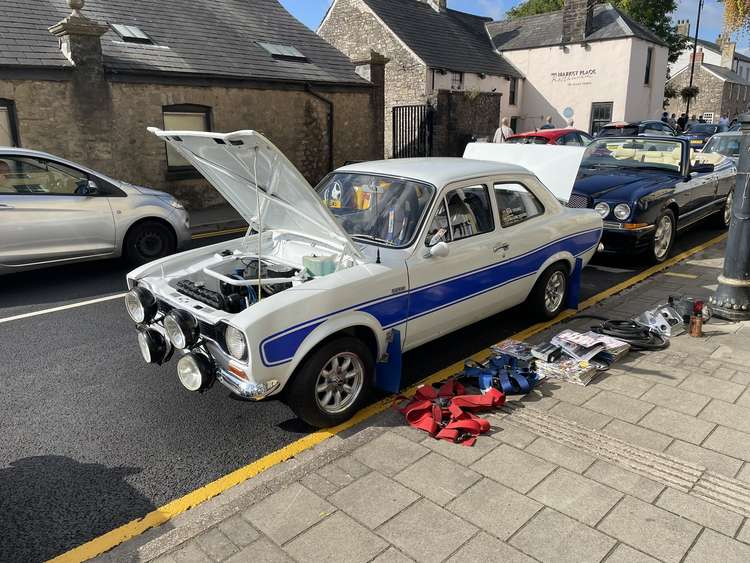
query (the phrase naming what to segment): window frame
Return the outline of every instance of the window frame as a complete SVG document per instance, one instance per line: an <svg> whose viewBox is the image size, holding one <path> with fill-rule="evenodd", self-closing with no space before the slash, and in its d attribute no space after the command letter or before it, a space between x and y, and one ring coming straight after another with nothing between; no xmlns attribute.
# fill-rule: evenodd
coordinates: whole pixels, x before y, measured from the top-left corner
<svg viewBox="0 0 750 563"><path fill-rule="evenodd" d="M204 114L205 132L212 132L213 115L213 111L212 107L198 104L174 104L162 106L162 122L165 130L167 130L164 118L169 114ZM164 141L165 161L167 166L166 179L170 180L191 179L200 178L203 176L191 165L169 165L169 158L168 145Z"/></svg>
<svg viewBox="0 0 750 563"><path fill-rule="evenodd" d="M647 50L646 62L644 80L644 85L650 86L651 82L651 78L653 62L653 58L654 48L652 47L648 47Z"/></svg>
<svg viewBox="0 0 750 563"><path fill-rule="evenodd" d="M510 77L509 92L509 106L517 106L517 84L518 80L517 77Z"/></svg>
<svg viewBox="0 0 750 563"><path fill-rule="evenodd" d="M614 101L608 101L606 102L592 102L591 106L590 121L590 127L589 131L592 135L596 134L605 125L612 122L612 118L614 106ZM605 107L609 109L609 118L605 120L599 119L595 119L595 113L597 109L601 109ZM594 128L597 123L600 123L599 128L595 130Z"/></svg>
<svg viewBox="0 0 750 563"><path fill-rule="evenodd" d="M486 178L482 178L474 181L470 180L457 184L452 184L445 186L434 202L432 210L428 216L429 218L425 225L425 230L421 238L424 242L425 248L430 248L435 245L429 245L426 240L426 236L438 213L441 205L445 206L449 232L451 241L443 240L447 244L468 240L477 236L492 234L497 231L496 210L496 206L493 202L488 182L492 181ZM458 239L454 238L453 228L447 196L458 190L481 187L485 190L489 207L489 217L492 224L490 230L475 233L471 235L462 237Z"/></svg>
<svg viewBox="0 0 750 563"><path fill-rule="evenodd" d="M463 91L464 87L464 72L459 72L451 71L451 91ZM458 87L455 87L455 82L457 76L458 78Z"/></svg>
<svg viewBox="0 0 750 563"><path fill-rule="evenodd" d="M496 210L497 220L500 226L501 230L511 229L536 218L545 216L547 212L546 206L536 193L526 184L519 180L495 180L492 184L494 206ZM526 218L519 222L512 225L506 226L503 225L501 211L497 202L495 191L497 185L512 185L510 184L519 186L525 189L534 199L537 202L541 209L540 213Z"/></svg>
<svg viewBox="0 0 750 563"><path fill-rule="evenodd" d="M8 115L10 134L12 146L10 147L17 148L21 148L20 136L18 126L16 107L14 100L4 98L0 98L0 107L6 110Z"/></svg>

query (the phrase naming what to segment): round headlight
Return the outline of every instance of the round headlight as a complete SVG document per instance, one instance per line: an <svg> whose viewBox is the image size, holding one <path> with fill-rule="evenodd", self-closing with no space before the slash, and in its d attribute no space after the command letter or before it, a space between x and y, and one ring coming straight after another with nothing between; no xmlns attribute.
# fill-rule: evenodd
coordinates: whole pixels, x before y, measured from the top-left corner
<svg viewBox="0 0 750 563"><path fill-rule="evenodd" d="M148 363L162 364L167 357L169 350L167 341L161 333L153 329L146 329L138 331L138 341L140 350L145 361Z"/></svg>
<svg viewBox="0 0 750 563"><path fill-rule="evenodd" d="M247 348L246 340L244 334L236 328L228 325L225 331L225 340L228 352L235 358L242 361L246 356Z"/></svg>
<svg viewBox="0 0 750 563"><path fill-rule="evenodd" d="M594 209L599 213L602 218L606 218L609 215L610 211L610 207L607 203L603 202L599 202L601 203L596 204Z"/></svg>
<svg viewBox="0 0 750 563"><path fill-rule="evenodd" d="M203 354L186 354L177 362L177 373L180 381L183 386L190 391L199 391L208 388L213 380L213 370L209 360Z"/></svg>
<svg viewBox="0 0 750 563"><path fill-rule="evenodd" d="M183 310L176 309L169 312L164 319L164 328L169 340L176 349L183 349L191 347L197 342L199 335L199 328L198 323L194 316Z"/></svg>
<svg viewBox="0 0 750 563"><path fill-rule="evenodd" d="M126 294L125 301L127 311L131 318L137 323L147 323L153 320L158 308L157 303L152 293L143 287L137 286Z"/></svg>
<svg viewBox="0 0 750 563"><path fill-rule="evenodd" d="M614 209L614 214L616 218L622 221L627 220L631 213L631 209L629 205L625 203L622 203L617 205Z"/></svg>

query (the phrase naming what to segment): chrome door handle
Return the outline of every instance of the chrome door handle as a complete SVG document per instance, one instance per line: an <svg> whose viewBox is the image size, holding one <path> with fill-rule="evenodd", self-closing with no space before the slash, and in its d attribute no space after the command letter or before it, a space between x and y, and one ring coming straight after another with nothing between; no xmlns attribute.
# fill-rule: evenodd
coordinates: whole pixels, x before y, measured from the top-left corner
<svg viewBox="0 0 750 563"><path fill-rule="evenodd" d="M5 209L13 209L14 207L10 205L6 204L1 204L0 202L0 210Z"/></svg>
<svg viewBox="0 0 750 563"><path fill-rule="evenodd" d="M501 243L497 245L493 248L493 252L496 253L501 251L507 251L509 248L509 243L505 242L507 243Z"/></svg>

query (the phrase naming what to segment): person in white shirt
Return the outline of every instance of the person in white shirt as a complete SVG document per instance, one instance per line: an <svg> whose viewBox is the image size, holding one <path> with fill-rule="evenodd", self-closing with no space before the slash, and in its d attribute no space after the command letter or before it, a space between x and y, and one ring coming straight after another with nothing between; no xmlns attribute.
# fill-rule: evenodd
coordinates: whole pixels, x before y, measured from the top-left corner
<svg viewBox="0 0 750 563"><path fill-rule="evenodd" d="M504 143L507 139L509 137L515 133L509 124L509 118L503 117L501 121L501 125L496 131L493 140L494 143Z"/></svg>

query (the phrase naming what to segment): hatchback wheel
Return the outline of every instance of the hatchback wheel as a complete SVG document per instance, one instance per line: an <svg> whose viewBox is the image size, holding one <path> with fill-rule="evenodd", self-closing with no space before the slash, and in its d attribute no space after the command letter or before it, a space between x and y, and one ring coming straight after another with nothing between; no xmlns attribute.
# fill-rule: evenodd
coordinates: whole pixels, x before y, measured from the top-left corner
<svg viewBox="0 0 750 563"><path fill-rule="evenodd" d="M291 383L287 398L288 403L297 416L310 425L316 427L328 427L342 422L348 419L361 408L371 388L374 377L374 362L371 351L358 339L351 337L343 337L327 343L311 354L299 367Z"/></svg>
<svg viewBox="0 0 750 563"><path fill-rule="evenodd" d="M143 264L166 256L174 252L176 247L175 237L173 233L166 225L153 221L148 221L135 225L127 234L124 245L124 253L128 261L134 264Z"/></svg>
<svg viewBox="0 0 750 563"><path fill-rule="evenodd" d="M651 260L656 263L662 263L669 257L675 241L676 231L676 223L674 213L668 209L657 219L653 243L649 253Z"/></svg>

